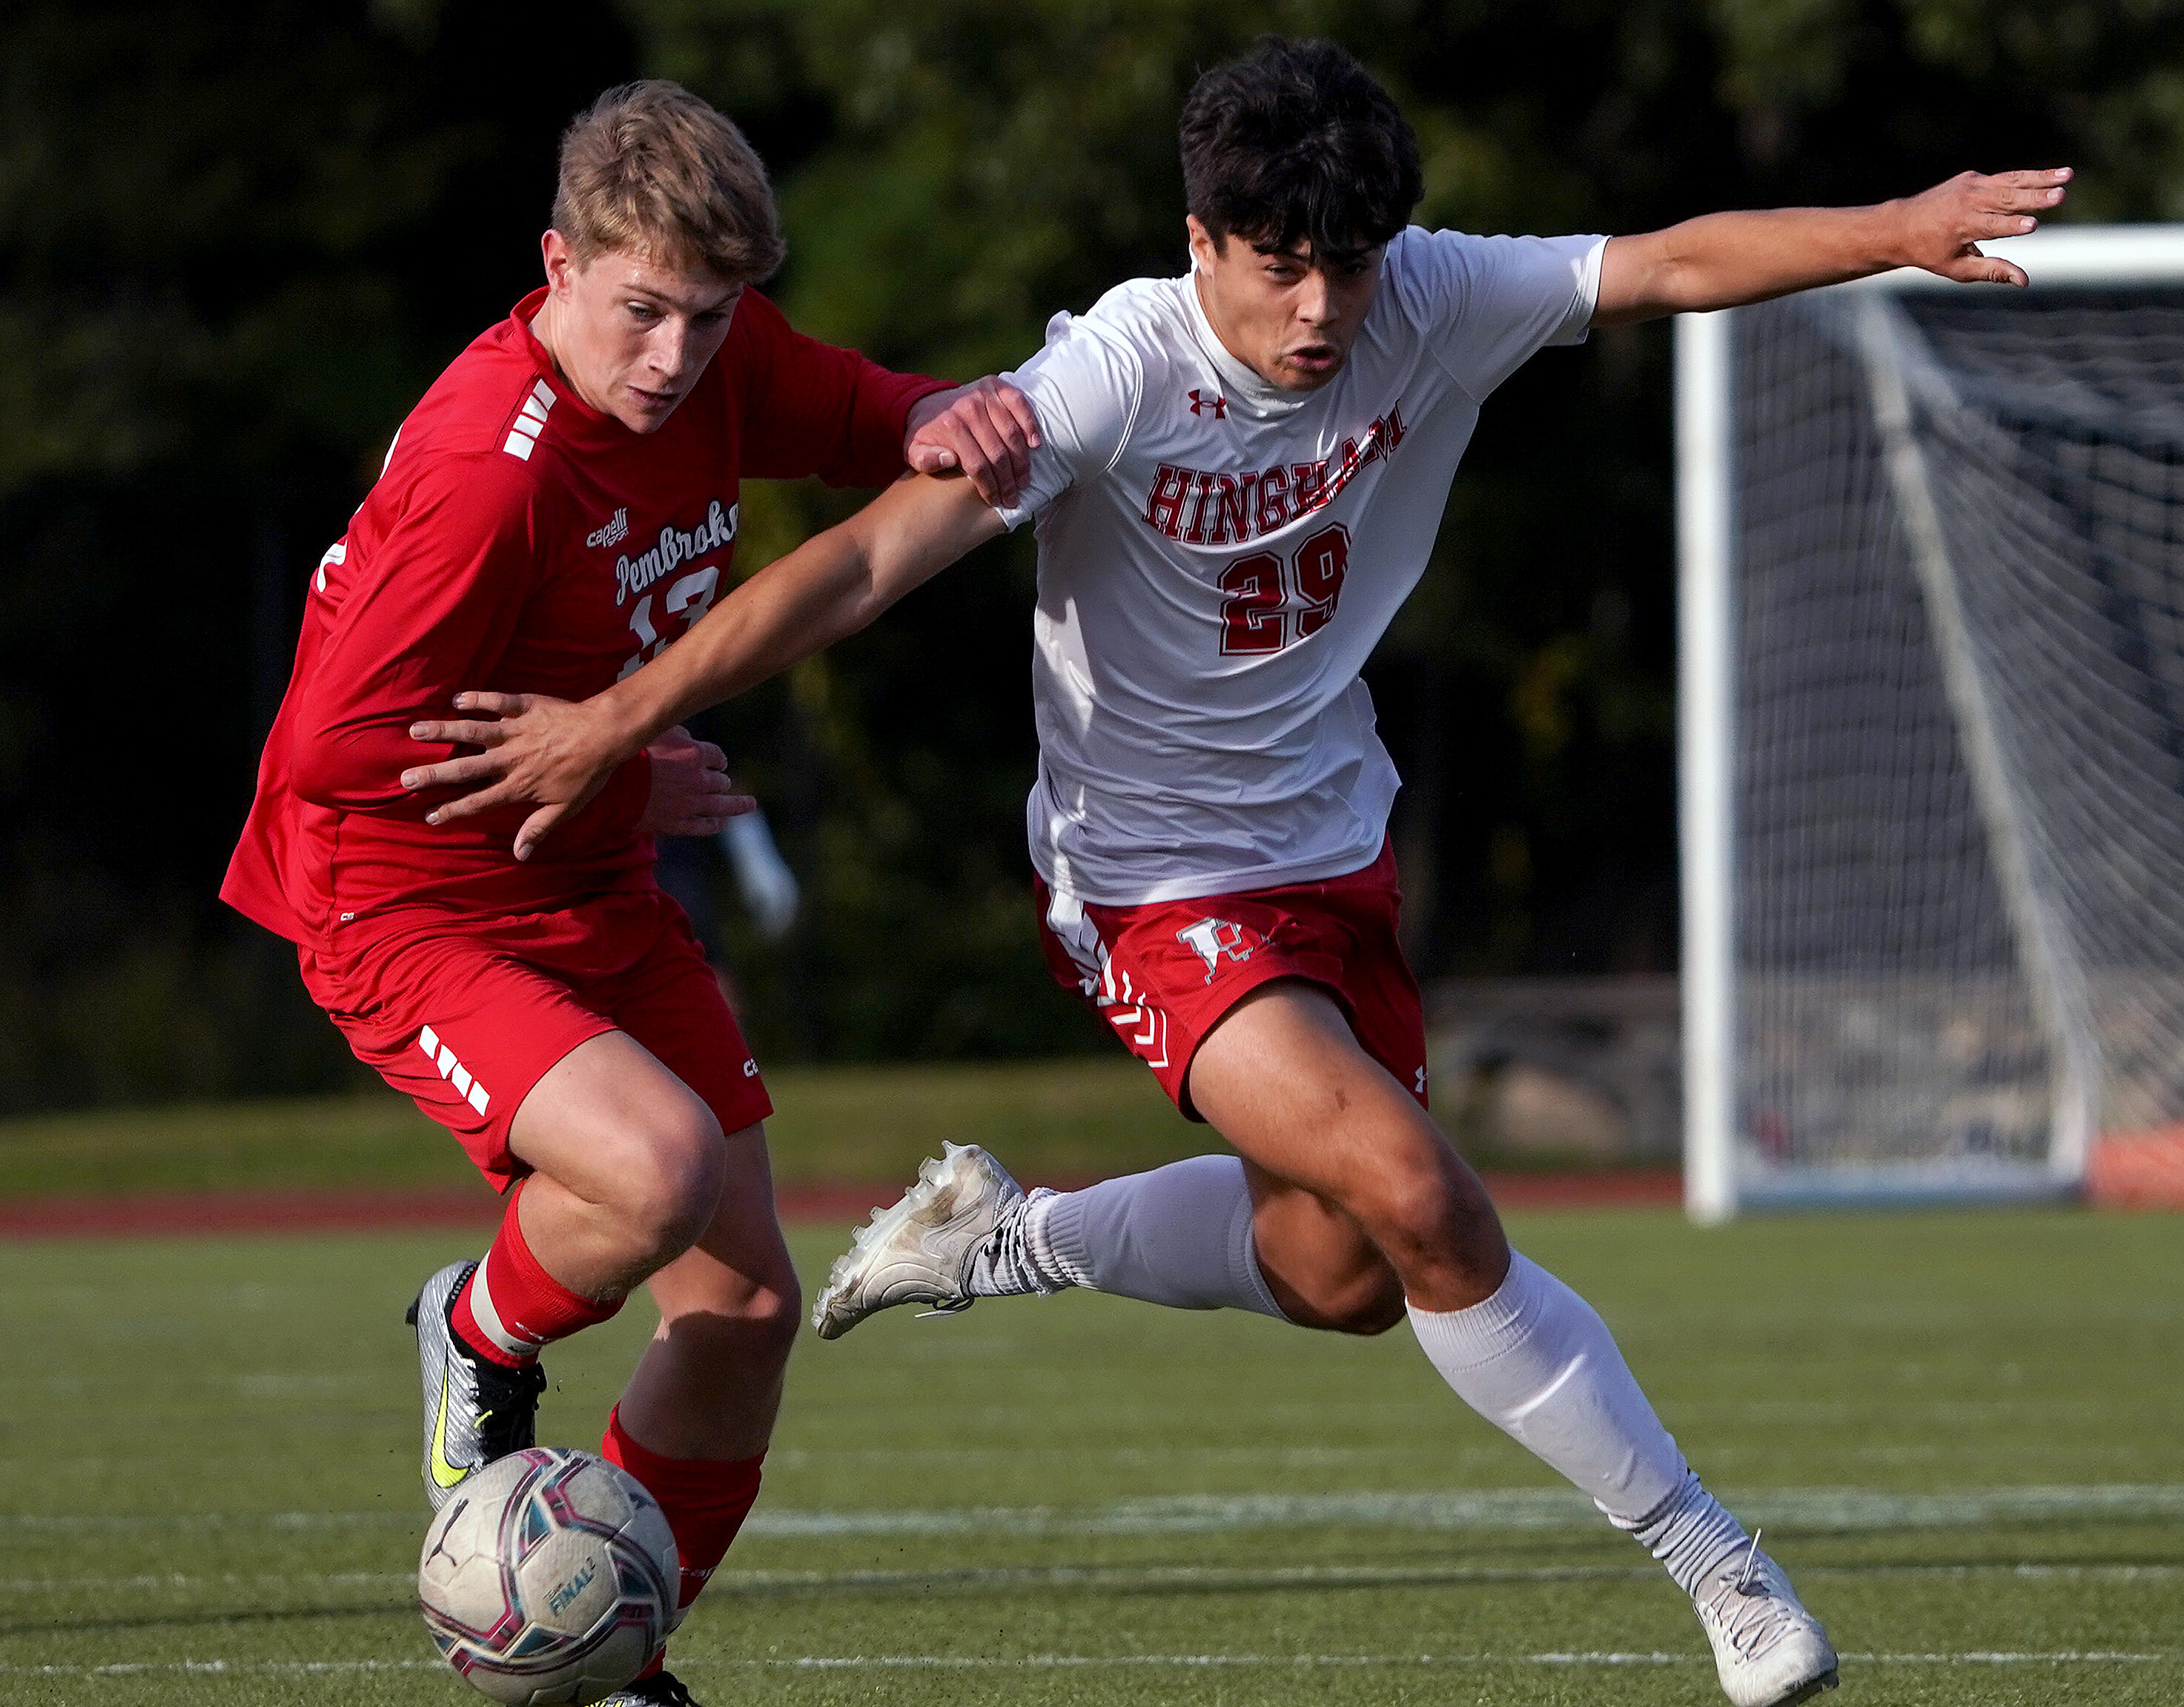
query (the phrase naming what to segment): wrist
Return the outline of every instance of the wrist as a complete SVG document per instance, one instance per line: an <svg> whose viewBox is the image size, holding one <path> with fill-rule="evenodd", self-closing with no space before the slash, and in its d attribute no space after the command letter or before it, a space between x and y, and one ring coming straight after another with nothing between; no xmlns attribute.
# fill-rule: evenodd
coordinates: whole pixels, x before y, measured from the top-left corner
<svg viewBox="0 0 2184 1707"><path fill-rule="evenodd" d="M671 708L655 706L639 685L647 672L641 672L597 697L592 703L602 722L601 734L612 761L617 766L643 753L651 742L677 721Z"/></svg>
<svg viewBox="0 0 2184 1707"><path fill-rule="evenodd" d="M1864 216L1864 244L1869 271L1876 273L1916 265L1911 200L1899 197L1858 211Z"/></svg>
<svg viewBox="0 0 2184 1707"><path fill-rule="evenodd" d="M947 389L930 390L913 399L908 404L904 416L903 444L905 455L911 442L929 421L945 406L944 400L949 394Z"/></svg>

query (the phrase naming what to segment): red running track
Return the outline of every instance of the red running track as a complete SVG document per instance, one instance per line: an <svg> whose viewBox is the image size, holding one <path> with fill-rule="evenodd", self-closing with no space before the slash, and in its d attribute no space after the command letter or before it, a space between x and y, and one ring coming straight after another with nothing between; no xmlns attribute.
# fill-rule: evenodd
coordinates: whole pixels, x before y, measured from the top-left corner
<svg viewBox="0 0 2184 1707"><path fill-rule="evenodd" d="M498 1218L500 1202L482 1184L440 1187L144 1193L101 1197L42 1197L0 1201L0 1239L170 1236L192 1234L369 1231L489 1227ZM1622 1170L1598 1174L1488 1175L1486 1182L1497 1203L1507 1209L1617 1207L1673 1207L1681 1202L1681 1175L1674 1170ZM784 1184L776 1194L783 1221L845 1224L861 1221L872 1208L894 1201L900 1185Z"/></svg>

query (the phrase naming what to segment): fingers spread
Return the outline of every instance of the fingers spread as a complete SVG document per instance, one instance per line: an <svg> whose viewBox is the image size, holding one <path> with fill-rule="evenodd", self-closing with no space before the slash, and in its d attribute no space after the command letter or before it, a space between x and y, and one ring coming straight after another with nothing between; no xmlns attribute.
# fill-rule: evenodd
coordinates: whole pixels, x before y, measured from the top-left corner
<svg viewBox="0 0 2184 1707"><path fill-rule="evenodd" d="M415 791L454 786L480 781L494 781L502 776L506 767L501 757L480 753L403 771L400 779L404 788Z"/></svg>
<svg viewBox="0 0 2184 1707"><path fill-rule="evenodd" d="M518 715L530 706L530 695L510 695L476 690L466 690L455 695L454 702L458 710L471 712L483 712L497 716Z"/></svg>
<svg viewBox="0 0 2184 1707"><path fill-rule="evenodd" d="M457 797L440 805L426 814L426 822L429 824L440 826L519 801L522 798L520 790L502 784Z"/></svg>
<svg viewBox="0 0 2184 1707"><path fill-rule="evenodd" d="M568 809L566 804L554 803L541 806L532 813L519 830L514 845L515 857L520 861L526 861L550 833Z"/></svg>
<svg viewBox="0 0 2184 1707"><path fill-rule="evenodd" d="M499 745L507 738L507 731L500 722L446 720L443 721L421 721L411 725L409 733L412 739L424 743L466 745L490 747Z"/></svg>
<svg viewBox="0 0 2184 1707"><path fill-rule="evenodd" d="M2013 264L1997 257L1982 256L1975 251L1960 257L1936 270L1946 276L1959 282L1992 282L2022 286L2028 282L2023 271Z"/></svg>

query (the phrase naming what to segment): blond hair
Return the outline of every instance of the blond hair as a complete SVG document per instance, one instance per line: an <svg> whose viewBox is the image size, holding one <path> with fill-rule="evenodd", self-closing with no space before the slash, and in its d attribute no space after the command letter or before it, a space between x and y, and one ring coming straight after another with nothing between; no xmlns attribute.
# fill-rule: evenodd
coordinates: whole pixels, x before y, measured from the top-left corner
<svg viewBox="0 0 2184 1707"><path fill-rule="evenodd" d="M582 265L609 251L637 254L665 266L706 269L731 282L755 284L777 270L786 251L765 165L735 126L709 104L671 81L645 80L609 89L573 121L562 137L553 223Z"/></svg>

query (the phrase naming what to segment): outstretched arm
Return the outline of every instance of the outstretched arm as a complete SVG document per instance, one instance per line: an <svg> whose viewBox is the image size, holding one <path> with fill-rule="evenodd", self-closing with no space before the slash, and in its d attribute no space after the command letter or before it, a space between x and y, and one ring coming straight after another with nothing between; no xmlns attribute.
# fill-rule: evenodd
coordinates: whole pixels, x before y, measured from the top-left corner
<svg viewBox="0 0 2184 1707"><path fill-rule="evenodd" d="M515 838L515 855L526 859L560 817L590 798L616 766L696 711L733 697L871 622L889 606L1005 526L967 479L907 476L849 520L818 535L752 577L649 665L581 705L536 695L464 692L454 701L465 719L413 724L415 739L480 746L484 751L404 772L402 784L411 790L459 786L472 790L440 805L426 819L437 824L514 804L536 806Z"/></svg>
<svg viewBox="0 0 2184 1707"><path fill-rule="evenodd" d="M1986 175L1967 172L1914 197L1855 209L1794 209L1719 214L1696 218L1655 232L1610 238L1603 253L1594 326L1630 324L1678 312L1737 306L1908 265L1964 282L2028 283L2023 271L2007 260L1981 255L1979 242L2025 234L2062 201L2071 171L2066 168Z"/></svg>

